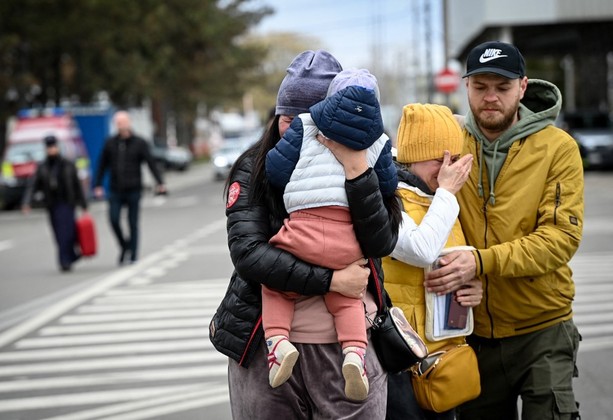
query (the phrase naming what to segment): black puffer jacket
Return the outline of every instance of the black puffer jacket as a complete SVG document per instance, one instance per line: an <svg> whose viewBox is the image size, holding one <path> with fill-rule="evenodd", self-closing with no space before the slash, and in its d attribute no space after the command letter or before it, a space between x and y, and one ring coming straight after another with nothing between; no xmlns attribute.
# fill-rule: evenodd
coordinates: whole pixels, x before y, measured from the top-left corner
<svg viewBox="0 0 613 420"><path fill-rule="evenodd" d="M333 271L326 268L313 266L295 258L292 254L268 244L269 239L281 228L283 220L272 217L271 203L264 200L255 203L249 200L252 160L247 157L230 182L226 214L230 253L235 269L225 296L210 323L210 339L217 350L238 362L242 366L247 368L263 335L261 320L261 284L280 290L296 292L302 295L323 295L329 291ZM355 179L345 183L355 231L365 256L369 256L371 272L368 287L380 309L384 301L389 304L389 299L383 288L383 275L380 258L392 252L397 240L397 232L393 229L387 210L383 205L377 177L373 170L369 169L366 173Z"/></svg>
<svg viewBox="0 0 613 420"><path fill-rule="evenodd" d="M141 165L146 161L155 179L158 184L163 184L163 179L150 152L149 146L145 140L132 134L128 139L123 139L116 135L106 140L102 151L94 185L101 187L104 173L107 169L110 170L110 189L114 191L121 191L138 190L142 189L142 184Z"/></svg>

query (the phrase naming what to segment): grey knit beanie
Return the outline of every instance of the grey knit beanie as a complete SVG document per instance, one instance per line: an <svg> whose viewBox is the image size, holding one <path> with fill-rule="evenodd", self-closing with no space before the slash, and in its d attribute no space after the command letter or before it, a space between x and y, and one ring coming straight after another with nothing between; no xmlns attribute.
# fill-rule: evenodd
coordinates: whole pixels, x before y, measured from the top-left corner
<svg viewBox="0 0 613 420"><path fill-rule="evenodd" d="M347 69L342 71L336 75L330 84L328 89L327 96L331 96L337 92L349 86L359 86L374 91L377 100L380 100L380 93L376 77L370 73L367 69L357 69Z"/></svg>
<svg viewBox="0 0 613 420"><path fill-rule="evenodd" d="M309 112L309 107L324 99L331 81L342 69L340 63L328 52L321 50L313 51L307 50L298 55L287 68L287 73L280 86L277 97L275 115L297 115L301 113Z"/></svg>

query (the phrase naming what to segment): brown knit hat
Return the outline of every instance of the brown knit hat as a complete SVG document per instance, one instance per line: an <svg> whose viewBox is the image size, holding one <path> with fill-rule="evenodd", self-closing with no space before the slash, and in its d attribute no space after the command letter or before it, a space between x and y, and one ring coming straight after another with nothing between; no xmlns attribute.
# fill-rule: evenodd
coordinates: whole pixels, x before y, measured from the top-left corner
<svg viewBox="0 0 613 420"><path fill-rule="evenodd" d="M403 163L410 163L442 158L446 149L453 155L461 154L463 143L463 134L461 128L448 107L434 104L409 104L404 106L397 137L397 161Z"/></svg>

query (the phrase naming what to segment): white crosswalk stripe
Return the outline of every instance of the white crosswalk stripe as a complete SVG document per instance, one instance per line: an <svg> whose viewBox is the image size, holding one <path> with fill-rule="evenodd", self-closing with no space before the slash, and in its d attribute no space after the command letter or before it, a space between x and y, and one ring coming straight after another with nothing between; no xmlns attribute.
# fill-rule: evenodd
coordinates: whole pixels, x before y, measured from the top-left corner
<svg viewBox="0 0 613 420"><path fill-rule="evenodd" d="M152 398L145 398L135 401L105 406L100 408L81 411L76 413L45 419L48 420L86 420L108 418L103 416L112 416L111 418L115 420L132 420L152 418L165 414L184 411L190 409L216 404L227 400L225 393L215 389L207 390L201 390L182 390L171 392L164 396L155 396Z"/></svg>
<svg viewBox="0 0 613 420"><path fill-rule="evenodd" d="M40 418L36 413L56 408L66 413L52 418L56 420L72 420L108 418L129 420L151 418L182 411L201 408L228 401L227 359L213 348L208 338L208 324L227 287L227 279L205 279L198 281L174 282L126 282L112 287L13 343L0 352L0 419L18 413L19 418ZM149 269L144 278L156 277L156 273Z"/></svg>
<svg viewBox="0 0 613 420"><path fill-rule="evenodd" d="M47 420L84 420L108 418L130 420L145 419L226 402L228 398L226 358L215 350L208 339L208 324L227 286L227 279L206 279L195 281L174 282L150 281L157 276L155 270L149 270L138 282L132 281L116 284L7 346L0 354L0 419L17 413L24 418L41 418L28 414L56 408L63 413ZM583 337L581 352L613 348L613 253L579 254L571 261L576 286L575 321Z"/></svg>
<svg viewBox="0 0 613 420"><path fill-rule="evenodd" d="M580 351L585 352L613 348L613 253L602 253L577 254L570 263L573 273L576 289L575 301L573 305L574 315L574 320L583 339L580 345Z"/></svg>
<svg viewBox="0 0 613 420"><path fill-rule="evenodd" d="M13 247L13 242L10 240L4 240L0 241L0 252L6 250L7 250Z"/></svg>

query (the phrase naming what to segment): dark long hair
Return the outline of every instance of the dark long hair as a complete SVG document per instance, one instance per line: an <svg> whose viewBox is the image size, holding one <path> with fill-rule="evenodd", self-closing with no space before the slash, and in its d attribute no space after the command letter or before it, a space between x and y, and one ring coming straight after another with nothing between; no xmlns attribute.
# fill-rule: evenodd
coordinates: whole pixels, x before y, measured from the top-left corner
<svg viewBox="0 0 613 420"><path fill-rule="evenodd" d="M274 188L270 185L266 176L265 169L266 156L269 151L274 148L281 137L278 128L278 123L280 116L276 115L258 141L255 143L238 158L232 167L225 184L224 191L224 197L227 197L230 181L238 169L246 159L252 159L253 163L251 174L249 193L249 200L253 202L258 202L264 197L268 197L273 215L282 218L288 216L284 206L282 191ZM397 197L393 196L386 198L383 201L390 215L390 221L392 225L392 229L397 232L402 219L402 209Z"/></svg>
<svg viewBox="0 0 613 420"><path fill-rule="evenodd" d="M384 197L383 202L389 213L390 221L393 232L398 232L400 225L402 221L402 205L399 197L393 195L390 197Z"/></svg>
<svg viewBox="0 0 613 420"><path fill-rule="evenodd" d="M280 116L276 115L269 123L259 140L246 150L236 161L231 169L225 184L224 191L224 197L227 197L230 181L246 159L251 159L253 163L251 174L249 193L249 198L250 202L258 202L263 197L267 197L271 198L270 203L273 214L280 217L285 217L286 213L283 201L282 192L272 187L269 183L266 176L265 169L266 155L277 143L281 138L278 127L278 123Z"/></svg>

